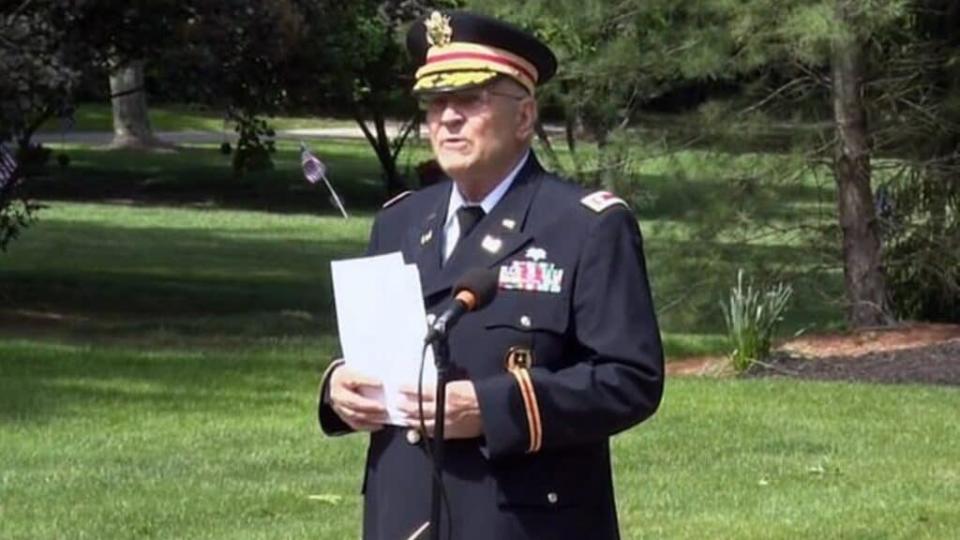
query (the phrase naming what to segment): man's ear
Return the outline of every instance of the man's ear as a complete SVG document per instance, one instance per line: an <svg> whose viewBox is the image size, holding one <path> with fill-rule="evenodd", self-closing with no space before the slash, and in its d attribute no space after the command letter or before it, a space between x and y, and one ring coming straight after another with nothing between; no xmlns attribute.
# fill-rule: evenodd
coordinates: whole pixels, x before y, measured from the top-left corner
<svg viewBox="0 0 960 540"><path fill-rule="evenodd" d="M524 99L519 103L517 119L518 119L516 132L519 140L527 140L532 139L538 117L538 108L536 100L532 96Z"/></svg>

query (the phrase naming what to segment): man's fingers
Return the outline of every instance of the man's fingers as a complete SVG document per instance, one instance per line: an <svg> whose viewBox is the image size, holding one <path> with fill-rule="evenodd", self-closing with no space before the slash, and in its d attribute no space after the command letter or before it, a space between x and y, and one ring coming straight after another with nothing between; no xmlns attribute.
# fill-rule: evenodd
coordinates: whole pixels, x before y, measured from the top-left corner
<svg viewBox="0 0 960 540"><path fill-rule="evenodd" d="M408 399L414 402L417 401L418 392L415 385L407 385L400 387L399 392ZM434 387L431 385L423 387L423 401L434 401L436 393Z"/></svg>
<svg viewBox="0 0 960 540"><path fill-rule="evenodd" d="M412 394L416 395L417 391L417 385L413 384L405 384L400 386L400 394ZM423 393L426 394L435 395L437 392L435 386L431 384L423 384Z"/></svg>
<svg viewBox="0 0 960 540"><path fill-rule="evenodd" d="M379 402L375 400L367 398L358 394L344 394L346 395L330 396L334 402L359 412L370 414L382 414L386 412L384 406Z"/></svg>
<svg viewBox="0 0 960 540"><path fill-rule="evenodd" d="M435 423L434 418L424 419L422 425L418 418L411 418L406 421L408 426L416 429L420 429L421 427L425 427L427 431L428 436L432 436L434 431Z"/></svg>
<svg viewBox="0 0 960 540"><path fill-rule="evenodd" d="M408 401L398 405L398 407L407 417L419 419L420 415L420 407L416 401ZM432 419L435 415L435 404L432 402L423 402L423 416L427 419Z"/></svg>
<svg viewBox="0 0 960 540"><path fill-rule="evenodd" d="M382 382L378 379L361 374L346 367L341 366L334 371L331 379L334 386L342 386L347 388L356 389L361 387L376 388L382 387Z"/></svg>
<svg viewBox="0 0 960 540"><path fill-rule="evenodd" d="M386 412L374 413L369 413L356 410L348 406L342 404L334 406L335 411L347 422L359 423L371 425L384 423L387 418Z"/></svg>
<svg viewBox="0 0 960 540"><path fill-rule="evenodd" d="M354 372L349 373L344 375L342 380L344 385L354 389L363 387L370 388L378 388L382 387L382 382L378 379L362 375Z"/></svg>
<svg viewBox="0 0 960 540"><path fill-rule="evenodd" d="M354 431L374 432L379 430L383 428L383 424L348 421L346 422Z"/></svg>

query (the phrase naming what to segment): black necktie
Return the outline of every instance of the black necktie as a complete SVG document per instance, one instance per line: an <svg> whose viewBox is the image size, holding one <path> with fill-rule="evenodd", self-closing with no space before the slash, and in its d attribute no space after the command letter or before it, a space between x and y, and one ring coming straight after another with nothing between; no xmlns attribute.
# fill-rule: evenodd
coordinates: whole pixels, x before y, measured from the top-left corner
<svg viewBox="0 0 960 540"><path fill-rule="evenodd" d="M466 238L480 220L485 216L485 212L481 206L462 206L457 210L456 215L460 230L460 240Z"/></svg>

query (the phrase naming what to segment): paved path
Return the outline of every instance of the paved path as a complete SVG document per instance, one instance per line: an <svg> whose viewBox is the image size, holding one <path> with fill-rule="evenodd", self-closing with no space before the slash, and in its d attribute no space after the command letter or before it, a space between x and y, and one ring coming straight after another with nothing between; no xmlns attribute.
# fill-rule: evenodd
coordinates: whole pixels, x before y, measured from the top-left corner
<svg viewBox="0 0 960 540"><path fill-rule="evenodd" d="M359 127L355 126L300 129L277 131L277 139L282 140L354 139L361 139L365 138ZM172 132L156 132L156 136L163 140L177 144L203 143L212 144L217 144L227 140L234 143L237 137L233 130L225 133L204 131L187 130ZM108 145L113 139L113 132L70 132L62 136L58 133L50 133L46 132L37 134L33 137L34 141L48 144L64 142L69 143L91 145ZM400 124L388 124L387 133L394 137L400 129ZM547 130L552 135L563 132L560 126L547 126ZM427 135L425 127L421 126L419 136L425 139Z"/></svg>
<svg viewBox="0 0 960 540"><path fill-rule="evenodd" d="M333 127L329 128L301 129L278 131L276 138L281 140L336 139L363 139L364 135L358 127ZM200 143L220 143L226 140L236 142L237 134L231 131L226 133L188 130L172 132L155 132L156 136L163 140L177 144ZM61 142L86 144L91 145L107 145L113 140L113 132L71 132L62 136L58 133L40 133L35 135L33 141L47 143L57 143ZM397 129L387 129L392 136L396 133ZM425 137L425 131L421 131Z"/></svg>

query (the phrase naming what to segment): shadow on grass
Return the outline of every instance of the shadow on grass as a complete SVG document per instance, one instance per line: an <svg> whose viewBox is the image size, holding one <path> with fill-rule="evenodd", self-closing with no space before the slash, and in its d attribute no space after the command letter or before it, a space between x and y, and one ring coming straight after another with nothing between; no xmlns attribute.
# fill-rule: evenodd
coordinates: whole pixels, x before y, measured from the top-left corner
<svg viewBox="0 0 960 540"><path fill-rule="evenodd" d="M230 158L212 147L186 147L175 153L148 153L115 150L73 149L67 151L71 158L70 166L61 170L54 165L48 167L48 174L31 178L24 186L25 195L32 198L88 202L119 200L148 205L183 204L222 208L327 214L337 214L324 185L310 185L304 180L297 151L283 146L274 156L274 170L249 173L240 179L233 176ZM367 210L379 207L386 198L376 160L368 156L364 147L359 144L344 142L324 144L322 157L328 166L328 176L349 210Z"/></svg>
<svg viewBox="0 0 960 540"><path fill-rule="evenodd" d="M840 325L842 316L840 303L843 298L843 285L841 272L818 267L807 261L817 261L812 247L777 244L768 245L647 239L645 248L650 278L661 327L676 332L707 334L724 334L726 329L719 303L727 301L731 287L735 285L738 268L743 268L758 286L775 281L781 281L793 287L794 293L780 330L784 336L803 330Z"/></svg>
<svg viewBox="0 0 960 540"><path fill-rule="evenodd" d="M221 155L215 146L190 146L173 153L146 153L131 151L78 148L68 149L72 164L63 170L51 165L48 175L31 178L25 186L25 194L32 198L87 202L118 201L147 205L190 205L206 207L336 215L336 211L324 186L308 184L303 178L298 151L292 143L281 142L274 157L274 170L250 173L241 178L233 177L230 156ZM711 160L702 155L682 154L675 160L660 164L663 173L633 175L617 182L613 189L630 200L644 219L669 219L701 224L708 212L744 212L758 219L792 219L803 213L794 205L821 202L832 195L817 187L803 182L777 182L761 177L773 170L770 158L756 158L757 166L727 157ZM324 141L315 147L316 154L328 165L328 176L350 211L377 210L387 196L382 183L379 165L364 141ZM412 144L410 151L416 154L422 150Z"/></svg>
<svg viewBox="0 0 960 540"><path fill-rule="evenodd" d="M101 418L104 411L113 410L116 414L191 413L202 411L207 414L245 409L253 405L263 409L278 406L288 406L292 398L288 381L302 379L308 373L311 380L318 380L329 356L329 341L325 351L311 350L309 356L306 351L287 350L277 354L230 351L226 352L142 349L115 347L97 347L40 341L0 341L0 423L41 422L73 416L83 416L87 409L97 409Z"/></svg>
<svg viewBox="0 0 960 540"><path fill-rule="evenodd" d="M190 335L211 334L244 338L252 332L259 336L310 337L333 328L333 307L329 273L329 260L360 255L365 248L361 241L232 236L225 230L134 228L94 225L87 222L60 221L44 224L45 242L63 247L55 260L42 260L45 251L23 253L22 266L0 269L0 313L7 329L43 326L89 337L99 334L121 336L151 330Z"/></svg>
<svg viewBox="0 0 960 540"><path fill-rule="evenodd" d="M180 344L235 348L272 339L306 340L335 330L334 309L330 287L329 260L359 255L364 249L363 235L351 242L349 235L336 238L312 237L312 229L296 233L299 238L256 231L257 235L229 229L130 228L64 220L43 223L41 244L35 252L22 253L18 265L0 269L0 334L19 336L56 336L78 342ZM671 353L690 353L716 347L716 337L726 333L719 302L725 302L740 267L760 283L774 279L791 284L796 291L781 332L786 336L800 330L836 326L841 318L842 278L839 272L796 263L811 260L810 248L782 244L756 245L647 237L646 245L647 262L661 327L665 332L692 335L672 345ZM48 259L49 246L56 246L56 258Z"/></svg>
<svg viewBox="0 0 960 540"><path fill-rule="evenodd" d="M795 183L771 184L748 178L718 178L710 180L692 180L674 178L664 175L636 175L618 184L615 191L633 199L633 206L643 219L661 219L686 222L708 227L717 220L711 216L740 214L748 215L755 220L792 220L809 217L809 210L798 209L798 205L819 204L829 204L831 193L814 185Z"/></svg>

